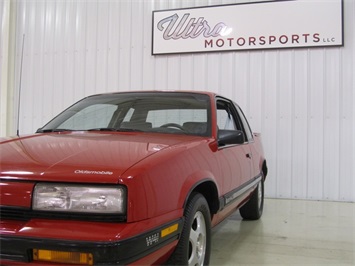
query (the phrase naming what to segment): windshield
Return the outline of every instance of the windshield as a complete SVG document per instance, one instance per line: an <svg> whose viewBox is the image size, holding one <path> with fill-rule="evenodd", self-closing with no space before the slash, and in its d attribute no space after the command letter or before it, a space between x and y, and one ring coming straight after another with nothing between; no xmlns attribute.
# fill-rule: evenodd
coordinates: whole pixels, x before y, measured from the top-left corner
<svg viewBox="0 0 355 266"><path fill-rule="evenodd" d="M37 132L69 131L73 130L128 131L158 132L162 133L183 134L189 134L203 136L210 136L211 132L211 127L208 122L210 119L210 103L209 96L203 94L171 92L151 92L141 93L134 92L130 93L121 93L97 95L85 98L72 106L60 114Z"/></svg>

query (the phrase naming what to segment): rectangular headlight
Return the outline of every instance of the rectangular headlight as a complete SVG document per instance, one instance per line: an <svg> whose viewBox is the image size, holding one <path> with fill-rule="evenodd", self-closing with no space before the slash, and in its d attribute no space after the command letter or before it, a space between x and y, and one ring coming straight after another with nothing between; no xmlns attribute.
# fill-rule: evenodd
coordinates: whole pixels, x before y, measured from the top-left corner
<svg viewBox="0 0 355 266"><path fill-rule="evenodd" d="M125 188L117 186L89 186L81 185L63 184L39 183L34 187L33 200L33 204L32 206L34 210L49 211L59 211L92 213L125 214L125 209L126 192Z"/></svg>

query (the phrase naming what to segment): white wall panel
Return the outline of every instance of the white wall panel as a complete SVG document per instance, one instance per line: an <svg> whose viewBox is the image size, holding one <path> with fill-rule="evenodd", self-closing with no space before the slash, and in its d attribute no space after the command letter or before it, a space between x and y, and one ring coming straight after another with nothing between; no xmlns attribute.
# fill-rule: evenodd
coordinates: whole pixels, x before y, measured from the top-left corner
<svg viewBox="0 0 355 266"><path fill-rule="evenodd" d="M0 134L6 134L7 121L8 119L6 115L7 109L8 109L7 105L8 105L7 97L8 92L6 88L5 88L8 84L7 78L8 74L7 67L8 69L7 56L8 51L9 27L9 18L8 16L10 12L9 10L9 2L0 1L0 37L1 35L0 42L0 112L1 110L0 117Z"/></svg>
<svg viewBox="0 0 355 266"><path fill-rule="evenodd" d="M294 74L292 82L293 86L292 98L294 107L292 116L294 120L292 127L292 136L291 145L292 152L291 156L292 164L292 174L291 172L292 181L291 186L293 198L303 198L307 197L307 172L308 158L307 154L308 138L308 134L307 130L308 126L308 108L307 104L308 94L308 82L307 78L308 72L308 50L300 50L294 52Z"/></svg>
<svg viewBox="0 0 355 266"><path fill-rule="evenodd" d="M355 51L355 1L344 0L344 47L330 48L294 49L152 56L151 51L152 11L163 9L248 2L254 1L232 1L210 0L190 1L140 0L130 1L106 0L74 1L53 0L49 1L31 0L17 0L16 4L17 16L17 31L15 89L19 81L19 66L23 33L25 33L25 51L22 84L20 130L22 134L33 132L65 107L85 96L95 93L144 89L183 89L215 91L233 99L240 104L247 116L253 129L262 133L270 171L266 186L266 195L270 197L355 201L355 115L355 83L354 79Z"/></svg>

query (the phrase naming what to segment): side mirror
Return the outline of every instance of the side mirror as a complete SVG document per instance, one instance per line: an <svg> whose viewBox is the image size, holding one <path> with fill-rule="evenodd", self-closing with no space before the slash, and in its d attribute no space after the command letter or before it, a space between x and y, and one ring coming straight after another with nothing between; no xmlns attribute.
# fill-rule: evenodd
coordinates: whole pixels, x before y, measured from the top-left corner
<svg viewBox="0 0 355 266"><path fill-rule="evenodd" d="M218 144L221 146L233 144L243 144L245 141L245 137L243 131L239 130L219 130L218 133Z"/></svg>

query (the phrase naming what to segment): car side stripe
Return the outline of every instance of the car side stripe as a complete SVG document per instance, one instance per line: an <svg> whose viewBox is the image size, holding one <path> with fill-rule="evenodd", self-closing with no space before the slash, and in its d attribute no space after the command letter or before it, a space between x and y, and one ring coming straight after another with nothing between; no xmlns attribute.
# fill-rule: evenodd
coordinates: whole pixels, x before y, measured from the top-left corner
<svg viewBox="0 0 355 266"><path fill-rule="evenodd" d="M230 204L237 200L239 198L245 193L247 192L255 186L260 182L262 178L262 174L260 173L259 175L250 180L239 187L231 191L224 195L220 198L220 211Z"/></svg>

